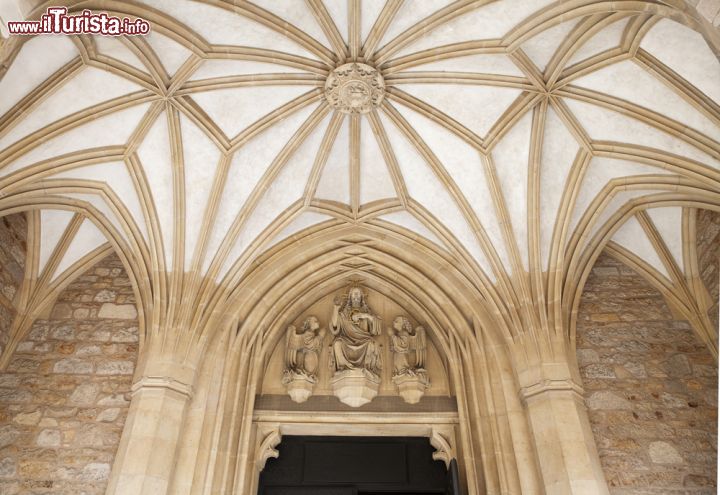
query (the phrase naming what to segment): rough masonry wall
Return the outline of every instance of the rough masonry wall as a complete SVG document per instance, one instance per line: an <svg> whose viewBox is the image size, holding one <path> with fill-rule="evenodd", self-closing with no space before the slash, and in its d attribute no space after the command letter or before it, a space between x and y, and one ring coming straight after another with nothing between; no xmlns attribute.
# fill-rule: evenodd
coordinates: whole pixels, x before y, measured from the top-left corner
<svg viewBox="0 0 720 495"><path fill-rule="evenodd" d="M696 223L697 237L697 253L701 279L710 293L713 303L709 311L709 315L717 333L719 322L718 313L719 309L718 304L719 293L720 261L720 213L707 210L697 210L697 219Z"/></svg>
<svg viewBox="0 0 720 495"><path fill-rule="evenodd" d="M577 323L577 351L590 420L607 481L612 494L715 494L717 449L717 367L711 355L696 336L687 322L674 319L662 296L634 271L602 253L593 269L584 290Z"/></svg>
<svg viewBox="0 0 720 495"><path fill-rule="evenodd" d="M13 301L23 279L24 274L27 233L27 221L24 213L13 214L0 218L0 353L5 347L9 337L8 332L16 313L13 305Z"/></svg>
<svg viewBox="0 0 720 495"><path fill-rule="evenodd" d="M103 495L127 413L131 380L137 356L138 336L137 317L131 285L119 259L113 255L98 263L60 294L49 319L36 321L30 333L19 346L6 372L0 374L0 494Z"/></svg>

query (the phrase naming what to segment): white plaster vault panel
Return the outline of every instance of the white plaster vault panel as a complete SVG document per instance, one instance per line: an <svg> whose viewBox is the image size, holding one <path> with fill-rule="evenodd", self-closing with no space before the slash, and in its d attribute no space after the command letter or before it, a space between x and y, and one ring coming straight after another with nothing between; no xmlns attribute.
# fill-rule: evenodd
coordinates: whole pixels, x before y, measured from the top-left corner
<svg viewBox="0 0 720 495"><path fill-rule="evenodd" d="M4 148L18 140L41 128L73 113L93 106L105 101L142 89L137 85L103 70L92 67L85 67L82 71L64 84L42 104L42 111L32 113L20 122L11 132L0 138L0 149ZM102 87L104 91L97 91L97 87Z"/></svg>
<svg viewBox="0 0 720 495"><path fill-rule="evenodd" d="M193 98L203 109L219 126L227 137L233 137L268 113L299 96L307 92L309 88L302 86L257 86L228 89L224 89L194 94ZM257 104L262 101L262 105Z"/></svg>
<svg viewBox="0 0 720 495"><path fill-rule="evenodd" d="M45 210L41 211L41 234L40 253L38 269L39 273L43 271L47 262L73 216L73 212L62 210L56 210Z"/></svg>
<svg viewBox="0 0 720 495"><path fill-rule="evenodd" d="M682 270L684 266L683 258L682 231L682 208L678 207L665 207L661 208L652 208L647 211L656 229L658 230L672 255L674 260L678 267Z"/></svg>
<svg viewBox="0 0 720 495"><path fill-rule="evenodd" d="M188 58L192 53L191 51L171 39L156 32L151 31L145 38L152 48L158 55L162 64L168 75L173 76L177 70Z"/></svg>
<svg viewBox="0 0 720 495"><path fill-rule="evenodd" d="M466 127L480 136L485 136L494 124L520 94L520 90L505 88L480 87L461 85L438 85L402 84L400 89L428 103ZM400 107L401 112L404 107Z"/></svg>
<svg viewBox="0 0 720 495"><path fill-rule="evenodd" d="M207 205L211 194L216 175L221 153L215 144L194 124L187 117L181 116L181 130L183 138L184 168L186 184L191 185L185 190L186 212L185 227L186 231L185 248L185 268L189 268L203 223Z"/></svg>
<svg viewBox="0 0 720 495"><path fill-rule="evenodd" d="M118 196L120 201L129 209L133 219L135 219L138 227L146 240L148 240L147 229L142 210L141 204L138 198L131 179L124 162L113 162L80 167L53 175L52 178L70 178L102 182L111 187ZM112 218L117 218L114 214Z"/></svg>
<svg viewBox="0 0 720 495"><path fill-rule="evenodd" d="M290 138L300 127L312 110L312 108L306 108L294 114L274 127L272 131L265 131L255 137L246 145L234 154L230 167L209 241L208 252L214 254L233 223L238 213L269 166ZM211 256L205 258L204 272L209 266Z"/></svg>
<svg viewBox="0 0 720 495"><path fill-rule="evenodd" d="M79 260L85 255L106 242L105 235L88 219L84 220L75 236L71 242L64 256L58 265L53 278L57 277Z"/></svg>
<svg viewBox="0 0 720 495"><path fill-rule="evenodd" d="M327 161L320 177L315 196L319 199L337 201L346 204L350 202L349 147L349 117L344 117L336 139L328 157Z"/></svg>
<svg viewBox="0 0 720 495"><path fill-rule="evenodd" d="M149 108L150 103L144 103L95 119L43 142L33 143L34 147L29 151L0 169L0 175L6 175L38 162L77 151L116 145L125 145L127 141Z"/></svg>
<svg viewBox="0 0 720 495"><path fill-rule="evenodd" d="M521 45L523 50L540 70L544 71L548 63L551 59L558 47L578 22L577 20L571 20L562 23L535 36Z"/></svg>
<svg viewBox="0 0 720 495"><path fill-rule="evenodd" d="M600 157L593 158L584 177L578 198L573 213L570 228L574 229L582 216L587 210L591 202L597 197L599 192L614 178L622 177L657 174L663 175L669 172L660 168L628 161Z"/></svg>
<svg viewBox="0 0 720 495"><path fill-rule="evenodd" d="M449 5L451 1L445 0L407 0L401 7L380 43L381 47L401 34L415 24L435 12Z"/></svg>
<svg viewBox="0 0 720 495"><path fill-rule="evenodd" d="M701 35L678 23L668 19L661 19L647 34L639 46L652 54L710 97L717 103L720 103L720 64ZM668 44L669 39L674 41Z"/></svg>
<svg viewBox="0 0 720 495"><path fill-rule="evenodd" d="M287 38L279 35L275 31L259 23L239 15L230 15L228 10L188 0L149 0L144 2L154 8L167 12L180 21L184 23L211 43L222 45L230 45L249 46L281 51L307 57L314 58L312 54Z"/></svg>
<svg viewBox="0 0 720 495"><path fill-rule="evenodd" d="M528 210L527 206L528 188L528 173L527 166L529 155L532 114L529 112L516 123L493 149L492 154L495 168L505 200L517 246L524 269L528 271ZM500 225L494 225L493 237L501 236ZM484 204L475 208L480 211L488 211L488 205ZM492 198L488 191L488 195L474 195L480 197ZM501 245L500 239L493 239L494 243ZM509 265L507 271L511 271Z"/></svg>
<svg viewBox="0 0 720 495"><path fill-rule="evenodd" d="M632 61L623 61L601 69L574 81L574 85L590 89L626 100L664 115L705 134L715 140L720 140L720 127L714 122L661 82Z"/></svg>
<svg viewBox="0 0 720 495"><path fill-rule="evenodd" d="M552 236L554 234L558 211L566 186L567 179L577 154L580 148L575 139L554 110L550 107L546 118L546 124L542 147L540 179L540 226L540 239L541 259L545 263L549 263Z"/></svg>
<svg viewBox="0 0 720 495"><path fill-rule="evenodd" d="M288 4L274 0L255 0L253 3L282 18L311 36L316 40L326 46L328 46L329 42L322 29L315 18L303 2L292 2Z"/></svg>
<svg viewBox="0 0 720 495"><path fill-rule="evenodd" d="M139 149L138 154L146 172L148 183L159 220L167 270L171 270L173 265L173 234L174 228L173 213L174 209L172 164L167 117L163 111L155 121Z"/></svg>
<svg viewBox="0 0 720 495"><path fill-rule="evenodd" d="M33 37L22 48L16 59L7 72L0 80L0 92L3 96L0 100L0 114L5 114L9 109L34 88L39 85L63 66L79 55L72 42L69 38L49 35Z"/></svg>
<svg viewBox="0 0 720 495"><path fill-rule="evenodd" d="M631 251L641 259L646 261L663 275L669 279L670 277L661 260L637 219L632 217L621 227L615 233L612 240Z"/></svg>
<svg viewBox="0 0 720 495"><path fill-rule="evenodd" d="M614 22L596 34L591 37L584 43L578 49L569 60L568 65L572 65L607 50L618 47L621 42L623 32L630 18L625 18Z"/></svg>
<svg viewBox="0 0 720 495"><path fill-rule="evenodd" d="M514 27L531 16L536 11L550 4L552 0L525 0L521 2L514 0L498 0L498 1L487 4L456 17L429 32L418 41L409 45L398 53L398 57L438 46L479 39L483 40L498 39L503 37Z"/></svg>
<svg viewBox="0 0 720 495"><path fill-rule="evenodd" d="M360 182L360 203L363 204L376 200L396 197L396 193L391 176L379 145L376 138L373 136L373 132L367 119L362 119L361 124L361 138L363 145L360 151L360 161L361 165Z"/></svg>
<svg viewBox="0 0 720 495"><path fill-rule="evenodd" d="M317 151L323 136L323 131L331 117L326 117L290 158L288 164L280 172L264 194L246 222L219 275L220 278L226 273L230 266L271 223L294 203L302 199L305 186L308 181Z"/></svg>
<svg viewBox="0 0 720 495"><path fill-rule="evenodd" d="M148 69L143 62L139 59L137 55L131 51L128 47L120 38L105 36L97 36L93 38L98 52L103 55L114 58L144 72L148 72Z"/></svg>
<svg viewBox="0 0 720 495"><path fill-rule="evenodd" d="M651 126L632 118L598 106L578 101L567 97L564 101L577 117L582 125L593 139L623 143L636 144L683 156L715 168L720 168L720 162L692 145L665 132L659 131Z"/></svg>
<svg viewBox="0 0 720 495"><path fill-rule="evenodd" d="M304 2L257 0L256 5L268 11L268 26L242 15L240 5L226 9L189 0L148 0L143 3L180 22L209 45L194 51L158 29L144 41L168 73L192 81L258 74L293 75L281 84L257 82L219 89L177 87L200 109L193 115L164 88L150 90L129 74L98 64L82 67L21 114L9 114L18 102L80 54L70 38L62 37L29 38L0 80L0 146L0 178L16 173L34 179L91 180L109 187L128 212L123 220L100 195L74 191L64 196L93 204L122 239L131 240L121 225L136 225L148 250L165 259L165 269L192 270L194 260L203 274L215 260L215 277L220 281L238 259L247 261L278 242L328 220L364 214L368 204L377 209L366 217L389 221L452 251L459 245L493 281L498 274L489 261L495 252L502 271L528 270L532 252L527 216L539 215L539 260L547 268L556 226L568 214L570 236L596 196L609 181L640 175L694 176L682 166L673 169L662 161L675 155L695 161L698 167L720 168L720 118L631 58L603 65L570 82L569 90L589 90L634 104L702 134L699 142L687 133L669 131L620 112L622 104L581 101L567 96L555 96L568 108L567 116L551 100L541 129L532 127L535 108L519 106L539 91L510 51L501 47L477 54L455 49L445 58L425 57L419 65L398 71L392 85L420 100L437 120L431 120L390 96L386 97L422 142L414 143L395 123L386 107L375 110L382 129L377 136L368 114L360 116L359 168L353 172L349 118L344 117L321 170L317 162L333 112L328 113L285 162L269 171L287 144L301 131L311 113L327 104L324 98L277 118L242 145L232 147L227 142L272 111L322 87L322 55L310 45L287 37L289 23L332 53L336 51L313 11ZM419 35L387 54L386 61L458 42L506 39L553 2L549 0L503 0L477 5L430 28L415 30ZM639 45L709 99L720 102L720 64L700 34L674 21L658 18ZM585 17L560 17L517 45L542 72L565 39ZM568 181L583 143L572 131L576 121L589 137L586 147L631 144L651 148L660 158L654 167L629 158L594 156L578 182ZM377 43L376 50L381 50L451 3L446 0L405 0ZM579 44L566 67L621 45L623 32L636 13L629 13ZM43 171L40 162L113 145L127 152L123 157L78 166L55 175ZM48 126L77 112L135 92L150 100L116 107L110 114L67 126L52 135L44 135ZM681 265L680 207L650 209L649 215L675 259ZM419 71L445 75L458 72L511 76L523 82L523 89L492 83L460 84L454 80L412 81ZM140 69L151 82L150 70L122 39L94 38L97 52ZM650 186L645 191L620 191L598 212L585 238L597 233L628 200L664 191ZM43 213L42 265L46 263L69 217L65 212ZM361 1L359 24L361 50L385 5L383 0ZM345 1L324 2L331 20L344 42L349 45L351 14ZM531 143L536 142L540 189L537 212L529 202ZM631 225L615 234L616 241L641 255L648 245L630 234ZM450 128L449 117L490 142L470 145ZM97 228L88 224L82 232L89 240L85 252L98 245ZM190 74L176 72L192 55L203 59ZM179 125L170 133L168 109L179 115ZM77 260L82 247L76 243L66 260ZM254 56L232 54L222 46L242 51L251 48ZM298 85L297 74L320 76ZM198 240L206 236L202 258L197 258ZM173 259L181 240L184 254L181 260ZM158 225L159 239L149 233L149 225ZM215 216L207 217L209 205L216 205ZM502 235L507 219L511 240ZM28 146L12 146L27 136ZM442 240L428 227L434 222ZM560 207L572 197L569 211ZM518 118L504 120L514 110ZM184 236L174 230L184 225ZM141 170L130 168L135 159ZM519 265L512 257L517 248Z"/></svg>

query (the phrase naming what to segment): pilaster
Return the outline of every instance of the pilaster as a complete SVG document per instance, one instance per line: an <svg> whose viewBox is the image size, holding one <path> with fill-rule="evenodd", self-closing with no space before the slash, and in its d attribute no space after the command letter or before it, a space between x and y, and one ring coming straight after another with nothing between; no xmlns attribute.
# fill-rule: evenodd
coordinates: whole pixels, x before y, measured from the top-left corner
<svg viewBox="0 0 720 495"><path fill-rule="evenodd" d="M168 493L168 488L176 463L177 449L182 426L188 405L192 396L192 384L194 376L194 370L167 360L158 359L150 368L146 368L133 385L131 404L107 490L107 495L163 495Z"/></svg>
<svg viewBox="0 0 720 495"><path fill-rule="evenodd" d="M602 469L591 429L583 396L583 388L573 379L566 363L547 363L530 370L521 377L520 396L526 408L531 432L533 437L545 493L556 495L604 495L609 493Z"/></svg>

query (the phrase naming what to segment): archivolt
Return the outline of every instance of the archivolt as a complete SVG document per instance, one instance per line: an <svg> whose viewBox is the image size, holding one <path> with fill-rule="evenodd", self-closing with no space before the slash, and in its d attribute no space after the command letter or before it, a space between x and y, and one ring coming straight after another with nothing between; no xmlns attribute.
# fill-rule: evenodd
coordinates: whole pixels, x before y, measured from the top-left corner
<svg viewBox="0 0 720 495"><path fill-rule="evenodd" d="M567 288L564 297L568 320L567 335L574 346L577 314L583 289L595 261L604 248L613 256L632 267L662 294L671 306L680 311L691 324L698 335L717 360L718 354L717 335L707 315L707 309L702 302L706 299L697 291L703 290L696 280L699 272L695 255L695 225L687 219L697 208L720 212L720 199L716 193L694 185L678 184L671 191L648 195L629 202L616 212L598 231L579 256L577 276ZM678 266L646 212L649 209L665 206L679 206L684 208L683 243L684 267ZM632 216L637 218L671 276L669 281L646 261L610 240L612 235Z"/></svg>
<svg viewBox="0 0 720 495"><path fill-rule="evenodd" d="M227 293L225 300L217 305L217 318L207 324L202 346L214 354L222 341L227 343L226 365L223 372L226 391L221 431L212 450L214 458L203 460L214 464L215 487L221 491L243 490L248 480L235 478L252 473L252 468L234 464L234 459L248 459L244 449L250 449L253 402L269 354L281 338L286 325L317 300L346 286L350 280L360 279L369 288L394 301L426 324L437 347L446 358L452 387L458 400L462 443L460 450L467 466L477 466L484 471L482 477L473 472L468 482L481 494L483 487L517 486L522 476L528 484L535 475L532 466L526 474L519 474L507 457L522 456L522 432L509 436L510 423L501 411L519 405L518 388L513 375L509 345L514 338L486 291L475 286L451 257L423 241L416 241L379 225L338 226L331 223L327 226L317 227L281 243L259 258L240 283ZM205 357L202 367L214 367L215 358ZM207 417L221 418L214 413L208 412Z"/></svg>

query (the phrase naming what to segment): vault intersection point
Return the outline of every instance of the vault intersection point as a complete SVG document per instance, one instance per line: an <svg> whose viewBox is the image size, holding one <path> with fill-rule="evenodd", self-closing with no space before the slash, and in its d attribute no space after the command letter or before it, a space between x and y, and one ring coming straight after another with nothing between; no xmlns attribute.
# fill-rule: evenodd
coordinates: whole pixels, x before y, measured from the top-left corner
<svg viewBox="0 0 720 495"><path fill-rule="evenodd" d="M325 98L332 107L346 114L364 114L369 112L380 105L384 97L385 91L384 80L380 71L366 64L354 62L342 65L331 71L325 83Z"/></svg>

